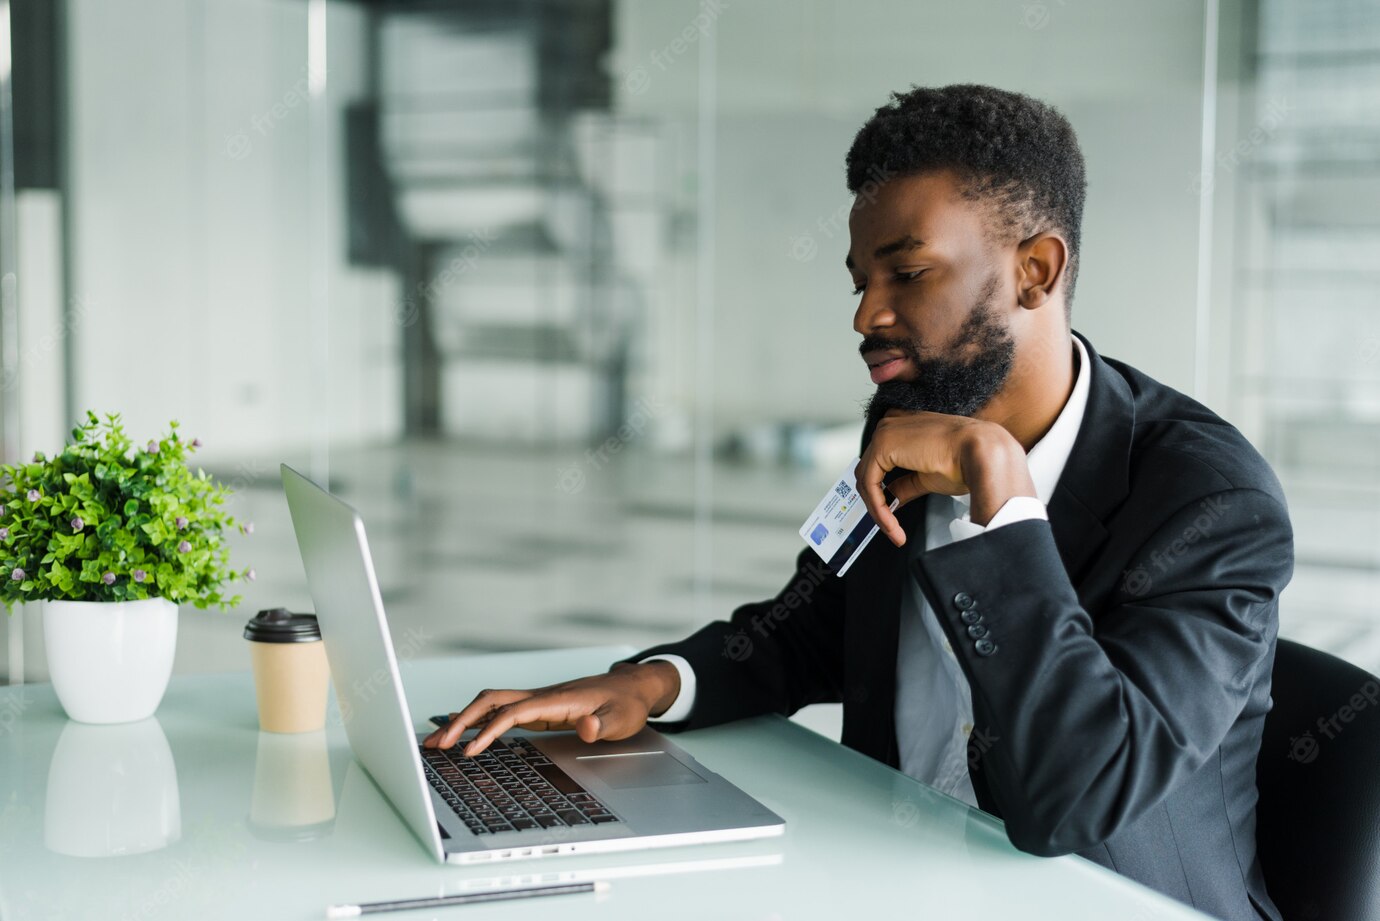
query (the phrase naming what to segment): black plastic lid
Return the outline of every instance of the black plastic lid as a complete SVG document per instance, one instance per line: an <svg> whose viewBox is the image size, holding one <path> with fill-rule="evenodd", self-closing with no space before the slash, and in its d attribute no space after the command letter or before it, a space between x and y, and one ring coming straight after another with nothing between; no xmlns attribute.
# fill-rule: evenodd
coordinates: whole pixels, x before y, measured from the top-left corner
<svg viewBox="0 0 1380 921"><path fill-rule="evenodd" d="M261 611L247 623L243 634L244 638L257 642L280 643L310 642L320 640L321 636L317 619L314 614L292 613L282 608L275 608Z"/></svg>

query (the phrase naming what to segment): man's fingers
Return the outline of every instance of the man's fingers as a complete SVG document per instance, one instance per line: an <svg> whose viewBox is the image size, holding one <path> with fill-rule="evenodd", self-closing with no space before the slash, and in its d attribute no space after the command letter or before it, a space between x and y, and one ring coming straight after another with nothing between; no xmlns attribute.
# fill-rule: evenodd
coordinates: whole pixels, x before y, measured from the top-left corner
<svg viewBox="0 0 1380 921"><path fill-rule="evenodd" d="M578 719L575 728L579 738L586 743L591 743L599 740L602 728L602 722L596 714L588 714Z"/></svg>
<svg viewBox="0 0 1380 921"><path fill-rule="evenodd" d="M494 711L488 724L464 749L465 756L474 756L485 750L495 739L516 726L539 722L568 722L573 708L569 700L564 700L547 695L526 698L526 699L500 707Z"/></svg>
<svg viewBox="0 0 1380 921"><path fill-rule="evenodd" d="M576 730L580 738L587 742L602 740L621 740L636 734L646 723L645 716L639 716L635 708L631 708L617 699L611 699L606 701L591 714L577 721Z"/></svg>
<svg viewBox="0 0 1380 921"><path fill-rule="evenodd" d="M498 708L529 697L532 692L521 690L484 690L473 701L454 716L446 727L428 736L424 743L427 747L442 748L451 748L465 731L473 726L487 721L492 713Z"/></svg>
<svg viewBox="0 0 1380 921"><path fill-rule="evenodd" d="M576 724L568 721L554 720L535 720L530 722L517 724L517 728L530 731L568 731L576 728Z"/></svg>
<svg viewBox="0 0 1380 921"><path fill-rule="evenodd" d="M930 490L924 487L920 481L921 479L917 474L911 473L894 479L886 485L886 489L896 500L898 509L912 501L929 494Z"/></svg>
<svg viewBox="0 0 1380 921"><path fill-rule="evenodd" d="M856 470L857 487L870 514L882 532L898 547L905 543L905 534L903 529L889 507L889 502L883 491L883 480L888 470L883 468L877 461L873 452L869 450L868 454L862 458Z"/></svg>

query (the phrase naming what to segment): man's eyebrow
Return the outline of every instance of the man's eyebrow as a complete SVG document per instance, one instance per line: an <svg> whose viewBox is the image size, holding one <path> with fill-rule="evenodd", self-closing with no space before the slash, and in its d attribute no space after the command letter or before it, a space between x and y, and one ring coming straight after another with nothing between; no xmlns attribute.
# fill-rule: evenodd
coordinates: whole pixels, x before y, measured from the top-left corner
<svg viewBox="0 0 1380 921"><path fill-rule="evenodd" d="M879 259L902 252L913 250L925 246L925 241L908 234L900 238L877 248L874 252L874 258ZM851 270L855 267L850 253L845 260L845 267Z"/></svg>

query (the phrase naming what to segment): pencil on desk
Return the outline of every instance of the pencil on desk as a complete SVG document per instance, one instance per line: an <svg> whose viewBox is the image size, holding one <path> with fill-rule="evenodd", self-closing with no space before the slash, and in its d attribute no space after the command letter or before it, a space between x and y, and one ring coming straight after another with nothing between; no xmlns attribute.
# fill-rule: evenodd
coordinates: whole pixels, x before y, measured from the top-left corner
<svg viewBox="0 0 1380 921"><path fill-rule="evenodd" d="M357 905L333 905L326 908L327 919L340 919L357 917L366 914L414 909L434 908L468 904L590 892L605 893L611 888L609 883L601 881L491 890L436 897L364 903Z"/></svg>

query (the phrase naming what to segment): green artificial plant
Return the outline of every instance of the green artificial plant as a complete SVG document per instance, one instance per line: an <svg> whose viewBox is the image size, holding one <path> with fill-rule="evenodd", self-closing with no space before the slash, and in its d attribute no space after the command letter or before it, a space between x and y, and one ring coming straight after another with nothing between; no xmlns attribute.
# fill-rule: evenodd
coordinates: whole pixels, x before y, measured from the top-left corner
<svg viewBox="0 0 1380 921"><path fill-rule="evenodd" d="M234 527L247 532L223 507L231 490L199 469L191 470L186 459L200 447L200 440L183 441L174 420L167 435L137 448L126 434L117 413L101 418L88 410L86 423L72 430L72 441L51 459L38 452L30 463L0 466L0 599L10 611L16 603L50 600L118 602L160 597L175 603L224 609L236 605L241 597L225 595L230 583L255 577L252 569L232 569L225 534Z"/></svg>

